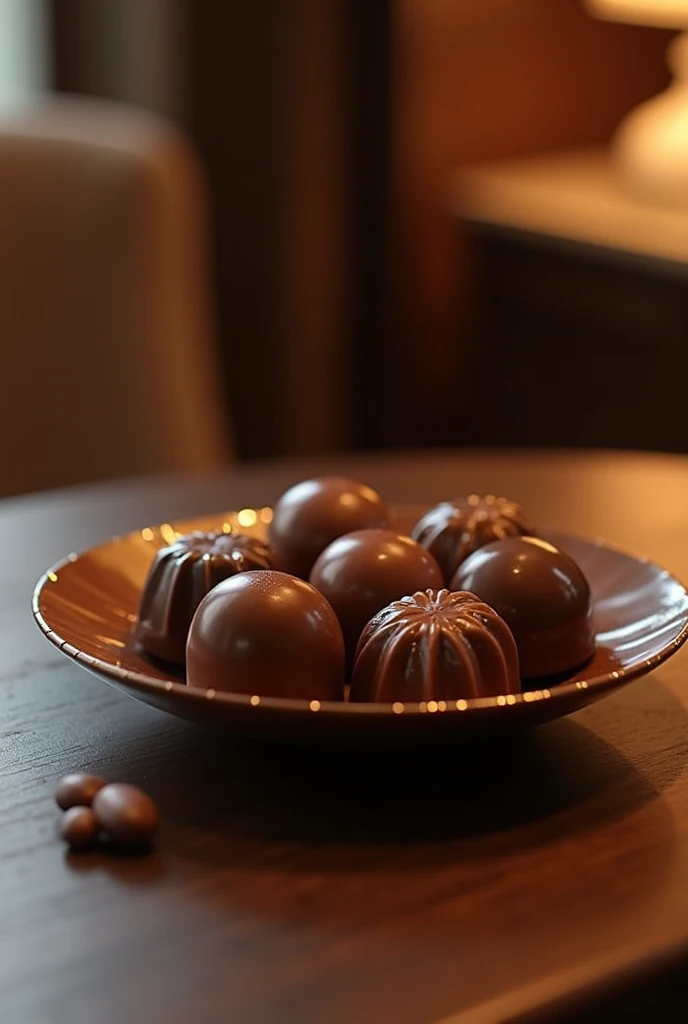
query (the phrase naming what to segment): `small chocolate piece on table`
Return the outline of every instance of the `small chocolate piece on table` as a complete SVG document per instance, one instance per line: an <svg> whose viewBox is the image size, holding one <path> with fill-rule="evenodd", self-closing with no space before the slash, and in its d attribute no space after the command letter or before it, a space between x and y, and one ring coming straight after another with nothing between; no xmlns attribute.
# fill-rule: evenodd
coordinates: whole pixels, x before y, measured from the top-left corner
<svg viewBox="0 0 688 1024"><path fill-rule="evenodd" d="M269 539L277 560L277 569L307 580L315 561L326 546L338 537L357 530L373 528L387 528L389 524L389 512L381 497L375 490L356 480L333 476L302 481L285 492L276 503L269 531Z"/></svg>
<svg viewBox="0 0 688 1024"><path fill-rule="evenodd" d="M452 583L452 589L471 591L496 610L513 632L517 647L522 678L539 678L559 675L574 669L586 662L594 653L596 640L593 627L591 590L587 580L577 563L556 546L542 539L531 537L519 537L495 542L476 551L458 568Z"/></svg>
<svg viewBox="0 0 688 1024"><path fill-rule="evenodd" d="M66 810L75 806L90 807L97 792L106 785L105 780L97 776L85 773L72 773L62 778L58 783L55 793L56 802L61 809Z"/></svg>
<svg viewBox="0 0 688 1024"><path fill-rule="evenodd" d="M148 795L133 785L117 783L107 785L99 791L94 800L92 809L101 827L111 839L118 843L129 845L143 845L149 843L158 829L159 819L157 807Z"/></svg>
<svg viewBox="0 0 688 1024"><path fill-rule="evenodd" d="M195 532L180 538L170 546L160 549L155 556L142 592L135 632L137 640L149 655L177 664L183 664L190 623L201 600L218 583L239 573L274 568L274 557L268 545L261 539L247 534Z"/></svg>
<svg viewBox="0 0 688 1024"><path fill-rule="evenodd" d="M364 629L357 648L351 684L350 701L398 702L449 701L517 693L521 689L516 645L510 629L498 614L472 593L426 590L392 603L377 614Z"/></svg>
<svg viewBox="0 0 688 1024"><path fill-rule="evenodd" d="M71 848L76 850L85 849L93 845L97 838L101 826L98 819L91 807L74 805L68 808L61 817L58 828L60 836L66 841Z"/></svg>
<svg viewBox="0 0 688 1024"><path fill-rule="evenodd" d="M448 587L458 567L472 552L493 541L519 535L534 535L536 532L517 503L506 498L489 495L483 497L474 494L449 501L443 501L432 508L416 523L410 535L434 556L443 573L445 583Z"/></svg>

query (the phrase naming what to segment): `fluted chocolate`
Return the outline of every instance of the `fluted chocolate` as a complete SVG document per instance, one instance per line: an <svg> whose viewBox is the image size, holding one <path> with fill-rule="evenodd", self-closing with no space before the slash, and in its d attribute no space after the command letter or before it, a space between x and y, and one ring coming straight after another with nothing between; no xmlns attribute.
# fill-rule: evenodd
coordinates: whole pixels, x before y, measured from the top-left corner
<svg viewBox="0 0 688 1024"><path fill-rule="evenodd" d="M471 593L428 590L395 601L379 612L363 630L356 652L350 692L350 701L398 702L447 701L516 693L520 690L518 655L513 635L503 619L490 607Z"/></svg>
<svg viewBox="0 0 688 1024"><path fill-rule="evenodd" d="M590 586L582 571L575 561L551 543L539 538L520 537L494 542L479 549L460 565L452 581L452 589L471 591L496 610L513 632L519 656L522 678L540 678L565 673L585 663L594 654L595 644Z"/></svg>
<svg viewBox="0 0 688 1024"><path fill-rule="evenodd" d="M492 495L480 496L473 494L450 501L443 501L432 508L416 523L410 535L434 556L442 571L445 583L449 585L459 565L474 551L491 542L513 536L533 535L536 531L517 502Z"/></svg>
<svg viewBox="0 0 688 1024"><path fill-rule="evenodd" d="M157 552L143 588L135 631L136 638L145 651L155 657L178 664L184 664L186 643L191 620L202 598L218 583L238 573L274 568L274 557L267 543L255 537L239 533L211 533L193 532Z"/></svg>
<svg viewBox="0 0 688 1024"><path fill-rule="evenodd" d="M342 700L344 693L344 643L337 617L325 598L308 583L290 575L273 571L242 573L218 585L202 601L191 624L187 647L187 684L196 687L270 697L299 698L313 700Z"/></svg>
<svg viewBox="0 0 688 1024"><path fill-rule="evenodd" d="M310 581L330 602L341 624L347 652L347 661L350 666L363 628L374 615L391 602L426 588L437 589L442 586L441 572L433 557L409 537L392 531L371 529L352 532L335 540L321 553L312 570Z"/></svg>
<svg viewBox="0 0 688 1024"><path fill-rule="evenodd" d="M314 564L321 552L336 538L354 531L372 528L387 528L389 524L389 511L377 491L358 481L343 477L331 476L302 481L285 492L276 503L269 531L270 544L275 553L277 569L307 580Z"/></svg>

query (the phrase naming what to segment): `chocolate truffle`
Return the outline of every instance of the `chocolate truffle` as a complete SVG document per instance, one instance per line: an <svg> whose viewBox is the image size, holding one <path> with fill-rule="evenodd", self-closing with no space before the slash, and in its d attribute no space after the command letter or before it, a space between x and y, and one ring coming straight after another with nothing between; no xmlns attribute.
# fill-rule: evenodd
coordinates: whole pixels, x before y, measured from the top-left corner
<svg viewBox="0 0 688 1024"><path fill-rule="evenodd" d="M473 553L458 569L452 582L453 590L470 590L495 609L512 630L518 649L521 677L536 678L556 675L576 668L591 657L595 648L590 587L581 569L573 559L552 544L539 538L523 537L494 542Z"/></svg>
<svg viewBox="0 0 688 1024"><path fill-rule="evenodd" d="M496 612L473 594L443 590L419 592L392 603L378 613L363 630L356 652L350 692L351 701L403 702L408 701L451 701L520 692L519 664L515 641L509 628Z"/></svg>
<svg viewBox="0 0 688 1024"><path fill-rule="evenodd" d="M535 531L519 505L507 499L490 495L483 497L474 494L449 501L444 501L433 507L420 519L411 532L411 536L434 556L442 571L445 583L449 585L457 568L472 552L493 541L521 535L533 535Z"/></svg>
<svg viewBox="0 0 688 1024"><path fill-rule="evenodd" d="M442 586L442 576L436 561L428 552L409 537L390 531L373 529L353 532L334 541L321 553L312 570L310 581L327 599L335 610L343 631L347 653L347 661L351 664L358 640L364 627L375 614L391 602L425 588L438 589Z"/></svg>
<svg viewBox="0 0 688 1024"><path fill-rule="evenodd" d="M74 805L67 809L61 818L58 828L59 834L72 849L77 850L85 849L93 845L97 838L100 827L100 822L90 807Z"/></svg>
<svg viewBox="0 0 688 1024"><path fill-rule="evenodd" d="M56 788L55 795L56 802L61 809L66 810L75 806L90 807L97 792L106 785L105 780L97 776L84 773L74 773L63 777L59 782Z"/></svg>
<svg viewBox="0 0 688 1024"><path fill-rule="evenodd" d="M191 686L262 696L319 700L342 700L344 680L344 645L341 630L334 611L323 596L306 582L284 573L265 571L243 573L222 583L208 594L201 603L191 624L187 647L187 681Z"/></svg>
<svg viewBox="0 0 688 1024"><path fill-rule="evenodd" d="M334 476L307 480L293 486L282 495L275 506L269 530L270 543L275 553L278 569L307 580L315 561L327 545L340 536L358 530L372 528L388 528L390 515L380 496L371 488L356 480Z"/></svg>
<svg viewBox="0 0 688 1024"><path fill-rule="evenodd" d="M131 845L141 845L149 843L158 828L159 818L157 807L148 795L138 788L128 784L115 783L107 785L99 791L93 801L92 810L100 826L114 842Z"/></svg>
<svg viewBox="0 0 688 1024"><path fill-rule="evenodd" d="M161 659L179 664L184 664L186 643L191 620L201 600L212 588L225 579L242 572L272 568L274 563L272 552L265 542L253 536L237 533L211 533L193 532L157 552L143 588L135 632L136 639L147 653Z"/></svg>

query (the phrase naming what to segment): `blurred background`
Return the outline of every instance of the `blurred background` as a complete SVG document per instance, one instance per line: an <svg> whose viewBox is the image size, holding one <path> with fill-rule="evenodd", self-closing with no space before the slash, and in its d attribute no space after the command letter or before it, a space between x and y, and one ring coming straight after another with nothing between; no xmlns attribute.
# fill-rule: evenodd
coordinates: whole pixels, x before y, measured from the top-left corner
<svg viewBox="0 0 688 1024"><path fill-rule="evenodd" d="M133 473L207 468L228 459L436 445L575 445L688 451L684 379L688 370L688 214L634 192L615 168L610 141L625 114L669 84L665 52L676 28L598 20L582 0L258 0L243 4L205 0L0 0L0 334L3 352L0 492L5 494Z"/></svg>

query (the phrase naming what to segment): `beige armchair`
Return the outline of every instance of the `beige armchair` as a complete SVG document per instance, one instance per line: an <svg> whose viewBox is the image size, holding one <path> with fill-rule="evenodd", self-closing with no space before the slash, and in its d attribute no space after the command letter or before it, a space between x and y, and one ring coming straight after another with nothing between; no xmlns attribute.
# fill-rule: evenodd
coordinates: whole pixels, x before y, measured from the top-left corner
<svg viewBox="0 0 688 1024"><path fill-rule="evenodd" d="M210 295L204 183L191 148L172 127L154 116L114 104L66 97L47 102L20 114L0 118L0 495L104 478L213 468L230 458L232 446L223 400Z"/></svg>

